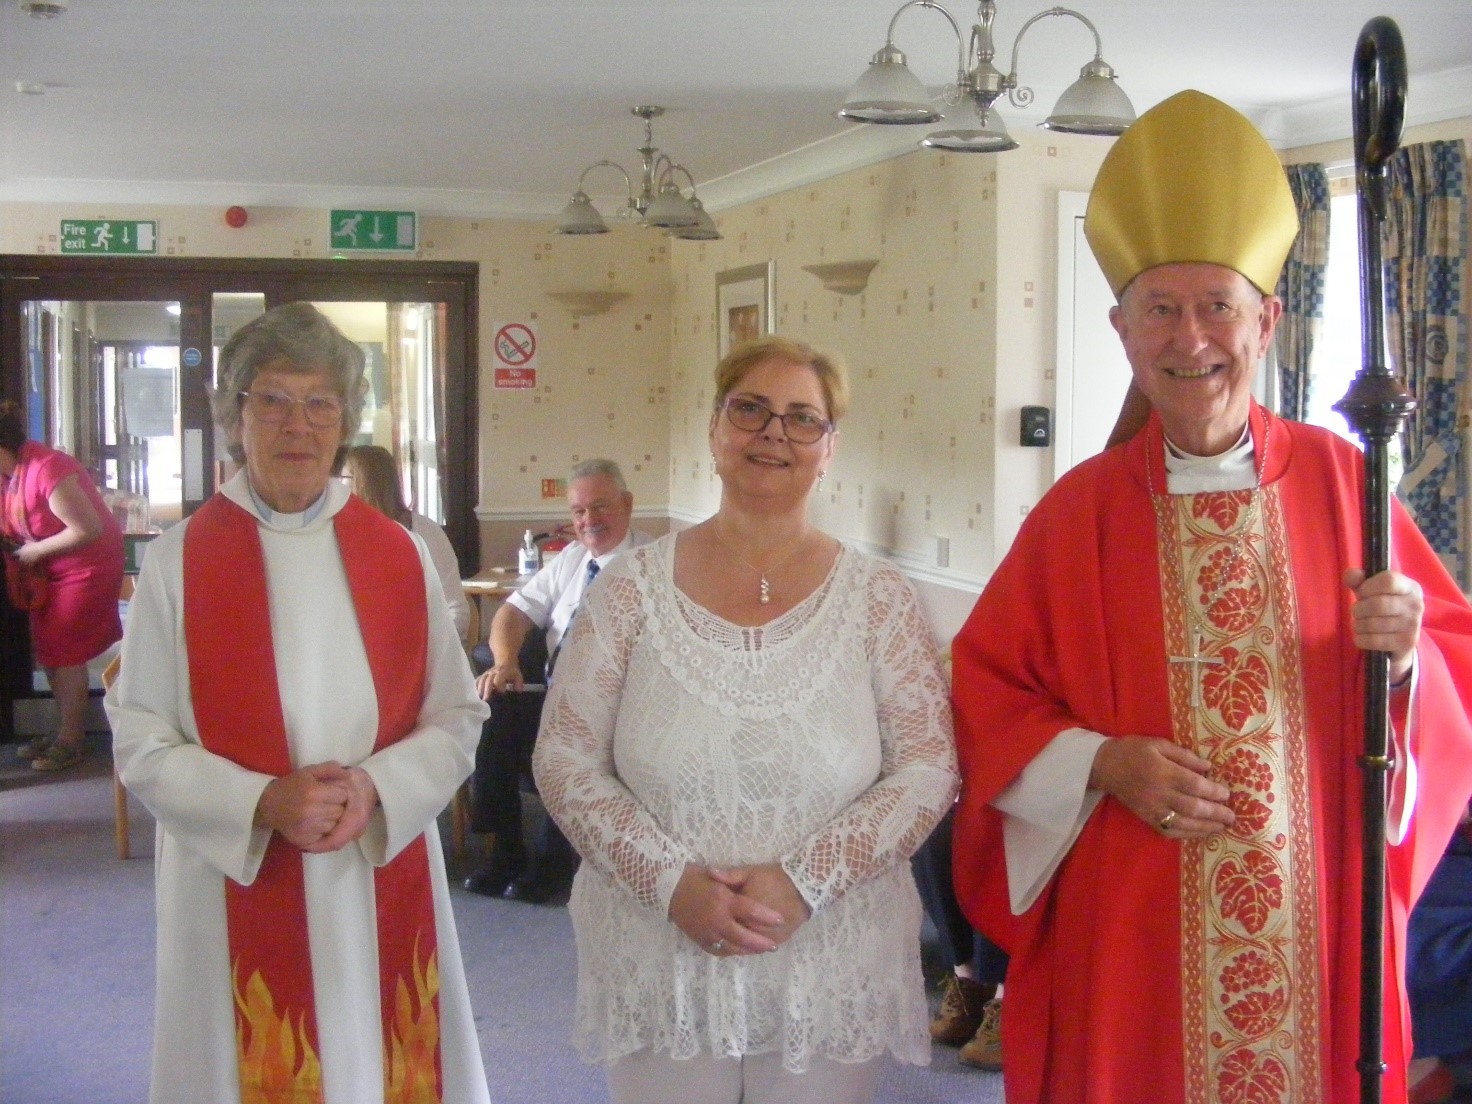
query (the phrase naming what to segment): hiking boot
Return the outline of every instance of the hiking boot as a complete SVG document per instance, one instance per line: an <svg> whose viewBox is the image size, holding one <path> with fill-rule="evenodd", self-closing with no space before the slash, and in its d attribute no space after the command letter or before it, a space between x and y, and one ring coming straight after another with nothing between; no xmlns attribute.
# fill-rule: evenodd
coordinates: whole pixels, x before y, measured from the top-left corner
<svg viewBox="0 0 1472 1104"><path fill-rule="evenodd" d="M961 1046L973 1037L982 1023L984 1009L995 990L995 986L983 984L951 973L942 984L942 999L937 1015L928 1027L932 1040L940 1045Z"/></svg>
<svg viewBox="0 0 1472 1104"><path fill-rule="evenodd" d="M980 1069L996 1072L1002 1071L1002 1051L1001 1028L1002 1002L1000 998L994 998L986 1003L980 1025L972 1038L958 1051L958 1062Z"/></svg>

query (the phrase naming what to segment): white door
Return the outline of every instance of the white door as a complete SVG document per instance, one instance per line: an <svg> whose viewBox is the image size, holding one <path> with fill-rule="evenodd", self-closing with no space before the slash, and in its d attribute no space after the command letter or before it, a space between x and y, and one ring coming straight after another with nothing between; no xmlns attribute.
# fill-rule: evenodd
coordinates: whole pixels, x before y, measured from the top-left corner
<svg viewBox="0 0 1472 1104"><path fill-rule="evenodd" d="M1054 480L1078 463L1102 451L1121 408L1131 375L1120 341L1109 322L1107 314L1116 301L1082 233L1088 193L1063 192L1059 194L1059 259Z"/></svg>

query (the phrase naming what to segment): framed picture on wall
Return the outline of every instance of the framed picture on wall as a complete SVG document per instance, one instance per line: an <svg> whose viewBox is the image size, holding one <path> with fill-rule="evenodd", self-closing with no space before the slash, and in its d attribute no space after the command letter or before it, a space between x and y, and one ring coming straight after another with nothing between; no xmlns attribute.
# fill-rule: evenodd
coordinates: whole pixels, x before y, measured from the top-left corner
<svg viewBox="0 0 1472 1104"><path fill-rule="evenodd" d="M774 261L730 269L716 274L716 325L719 357L724 357L733 345L745 340L772 333L774 324Z"/></svg>

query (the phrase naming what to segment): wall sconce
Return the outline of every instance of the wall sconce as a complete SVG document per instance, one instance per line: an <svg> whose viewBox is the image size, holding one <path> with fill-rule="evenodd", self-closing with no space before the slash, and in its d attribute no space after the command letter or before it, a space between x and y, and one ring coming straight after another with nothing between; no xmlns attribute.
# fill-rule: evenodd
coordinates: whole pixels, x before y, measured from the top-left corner
<svg viewBox="0 0 1472 1104"><path fill-rule="evenodd" d="M575 319L586 316L604 313L623 300L629 297L630 293L616 290L564 290L545 292L548 296L556 300L564 306Z"/></svg>
<svg viewBox="0 0 1472 1104"><path fill-rule="evenodd" d="M816 276L827 290L848 296L859 293L866 289L870 274L878 262L877 258L842 262L825 263L802 266L804 270Z"/></svg>

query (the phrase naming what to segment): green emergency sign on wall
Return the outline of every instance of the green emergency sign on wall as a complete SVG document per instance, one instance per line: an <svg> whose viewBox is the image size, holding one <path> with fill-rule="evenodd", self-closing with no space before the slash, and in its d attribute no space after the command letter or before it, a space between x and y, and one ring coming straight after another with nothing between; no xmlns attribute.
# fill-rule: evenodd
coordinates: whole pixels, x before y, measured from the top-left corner
<svg viewBox="0 0 1472 1104"><path fill-rule="evenodd" d="M413 212L366 210L330 210L330 249L335 250L413 251L417 248L417 215Z"/></svg>
<svg viewBox="0 0 1472 1104"><path fill-rule="evenodd" d="M67 220L61 221L60 252L64 254L156 254L158 250L157 221L109 220Z"/></svg>

